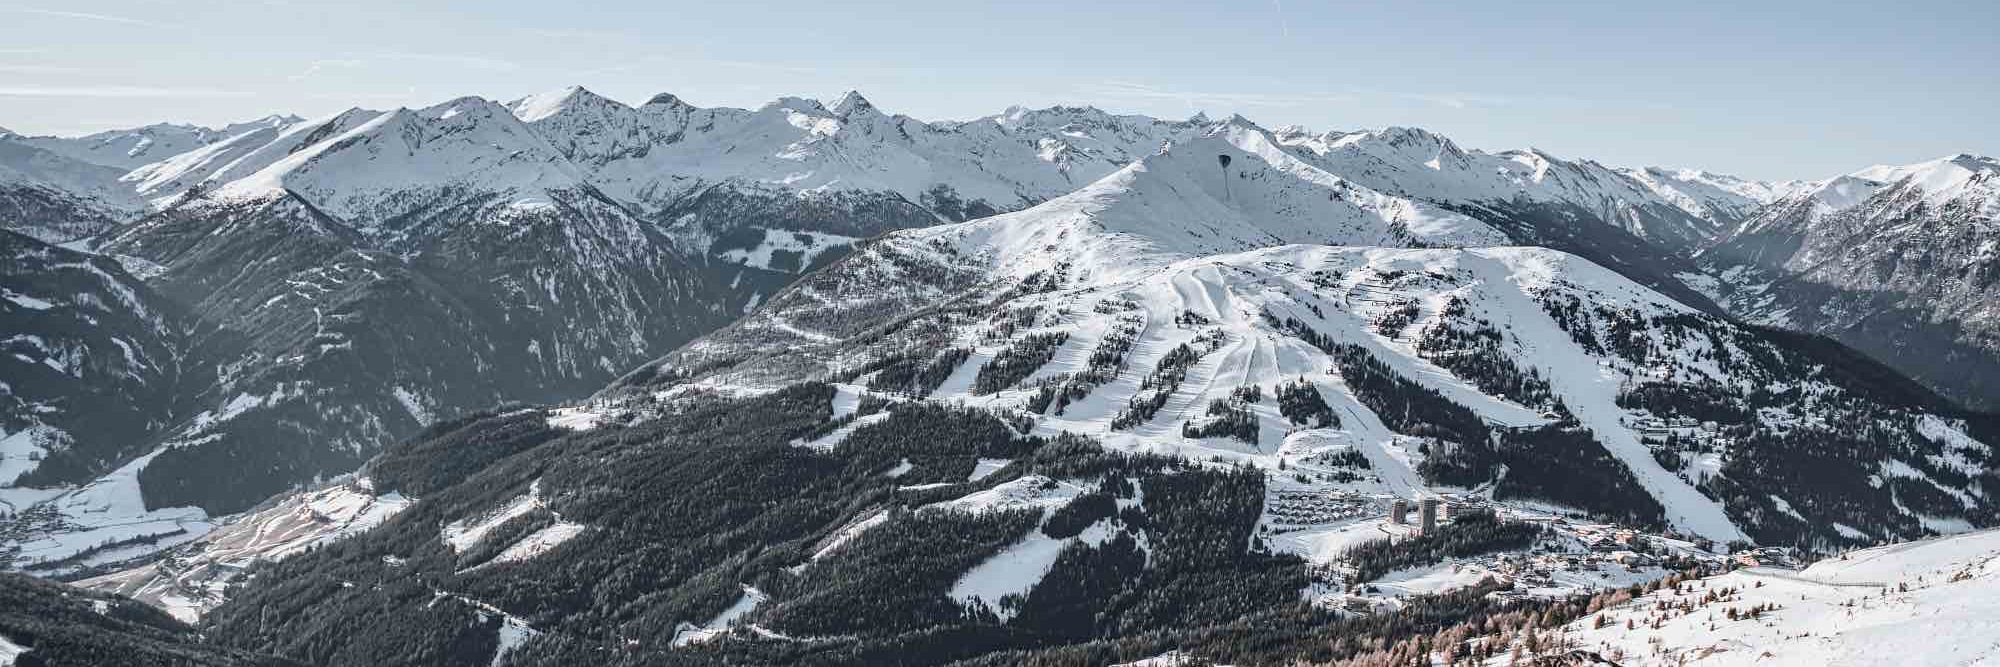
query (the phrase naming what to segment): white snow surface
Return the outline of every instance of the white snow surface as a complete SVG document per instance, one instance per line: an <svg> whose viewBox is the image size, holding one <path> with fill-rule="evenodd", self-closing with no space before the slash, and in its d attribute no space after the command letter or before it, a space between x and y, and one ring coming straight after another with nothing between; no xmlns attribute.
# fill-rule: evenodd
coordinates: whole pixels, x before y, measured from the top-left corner
<svg viewBox="0 0 2000 667"><path fill-rule="evenodd" d="M522 620L510 615L503 615L501 626L497 629L497 643L494 655L490 663L490 667L500 667L507 655L524 644L538 633Z"/></svg>
<svg viewBox="0 0 2000 667"><path fill-rule="evenodd" d="M950 597L963 605L978 601L994 612L1004 623L1014 612L1000 606L1001 599L1011 595L1025 595L1035 587L1053 566L1059 554L1068 544L1079 541L1094 545L1101 544L1113 535L1109 520L1100 520L1073 537L1057 539L1044 534L1039 524L1024 537L962 575L949 592ZM1039 512L1044 523L1052 510L1066 505L1090 490L1078 481L1061 481L1038 475L1029 475L961 498L925 506L926 511L948 510L972 512L1033 510Z"/></svg>
<svg viewBox="0 0 2000 667"><path fill-rule="evenodd" d="M1456 589L1472 586L1493 575L1489 570L1477 566L1451 562L1415 568L1391 572L1371 583L1376 587L1391 594L1404 596L1441 594Z"/></svg>
<svg viewBox="0 0 2000 667"><path fill-rule="evenodd" d="M570 522L557 522L524 537L495 556L489 563L500 563L524 561L540 555L582 534L586 526Z"/></svg>
<svg viewBox="0 0 2000 667"><path fill-rule="evenodd" d="M810 266L823 253L847 247L856 242L856 238L820 232L776 229L765 229L763 239L755 246L749 249L735 248L717 254L722 260L760 269L798 273ZM795 262L792 266L782 267L773 265L774 254L782 251L796 254Z"/></svg>
<svg viewBox="0 0 2000 667"><path fill-rule="evenodd" d="M40 504L54 508L63 524L26 526L26 534L20 538L16 566L83 557L67 569L120 562L201 537L215 527L215 522L199 507L147 509L140 494L138 474L160 450L134 460L96 480L78 487L51 489L0 487L0 506L15 512ZM124 541L155 535L158 540L110 548L99 548L103 544Z"/></svg>
<svg viewBox="0 0 2000 667"><path fill-rule="evenodd" d="M547 423L552 427L581 432L595 429L607 415L603 411L584 406L573 406L558 409L551 411Z"/></svg>
<svg viewBox="0 0 2000 667"><path fill-rule="evenodd" d="M700 626L695 626L690 623L682 623L672 641L672 645L677 647L714 640L724 634L740 620L768 599L768 595L753 587L741 584L742 594L730 607L726 608L710 621Z"/></svg>
<svg viewBox="0 0 2000 667"><path fill-rule="evenodd" d="M975 513L995 511L1047 510L1064 505L1089 490L1085 485L1072 481L1061 481L1040 475L1028 475L959 498L924 506L924 510L952 510Z"/></svg>
<svg viewBox="0 0 2000 667"><path fill-rule="evenodd" d="M1013 461L1009 459L995 459L981 458L976 461L974 470L968 477L967 482L977 482L1010 465Z"/></svg>
<svg viewBox="0 0 2000 667"><path fill-rule="evenodd" d="M472 521L462 519L446 525L441 532L441 539L455 552L462 552L481 542L488 533L510 520L524 515L543 506L539 494L539 479L528 493L517 496L482 514Z"/></svg>
<svg viewBox="0 0 2000 667"><path fill-rule="evenodd" d="M833 554L866 531L882 524L889 519L889 511L883 510L870 514L843 527L823 543L810 557L809 562L816 562Z"/></svg>
<svg viewBox="0 0 2000 667"><path fill-rule="evenodd" d="M1579 620L1564 629L1583 646L1622 649L1627 665L1809 665L1835 667L1890 664L1923 665L1982 665L2000 662L2000 600L1992 592L2000 589L2000 531L1988 530L1858 551L1821 561L1799 572L1768 568L1747 568L1681 586L1692 596L1666 589L1604 612L1609 621L1603 629L1592 629L1593 618ZM1694 613L1665 618L1657 631L1646 620L1655 602L1699 601L1703 595L1726 587L1739 593L1728 602L1698 607ZM1768 603L1777 607L1755 619L1727 620L1724 608L1732 607L1740 611ZM1623 627L1626 619L1636 620L1634 631Z"/></svg>

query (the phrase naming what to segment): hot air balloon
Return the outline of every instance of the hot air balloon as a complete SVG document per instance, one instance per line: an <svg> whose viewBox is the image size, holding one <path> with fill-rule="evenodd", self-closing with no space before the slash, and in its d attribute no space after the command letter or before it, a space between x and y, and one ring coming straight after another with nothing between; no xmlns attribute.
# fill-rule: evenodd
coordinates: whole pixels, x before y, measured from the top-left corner
<svg viewBox="0 0 2000 667"><path fill-rule="evenodd" d="M1228 189L1227 170L1232 160L1231 156L1227 154L1218 154L1217 159L1224 176L1223 187L1226 201L1232 200Z"/></svg>

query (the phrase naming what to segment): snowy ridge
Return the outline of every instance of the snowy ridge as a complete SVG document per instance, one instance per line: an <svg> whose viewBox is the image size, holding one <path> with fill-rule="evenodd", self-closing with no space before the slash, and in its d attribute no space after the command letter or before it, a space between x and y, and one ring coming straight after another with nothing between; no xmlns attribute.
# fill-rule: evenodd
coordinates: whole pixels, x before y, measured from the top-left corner
<svg viewBox="0 0 2000 667"><path fill-rule="evenodd" d="M1617 172L1638 182L1683 210L1724 228L1751 215L1760 207L1771 203L1808 184L1799 182L1768 182L1747 180L1735 176L1694 169L1673 169L1657 167L1647 167L1642 169L1620 168Z"/></svg>
<svg viewBox="0 0 2000 667"><path fill-rule="evenodd" d="M581 185L580 174L502 106L479 98L462 98L419 110L404 109L379 115L343 133L291 154L246 177L230 182L215 190L216 197L258 199L286 191L306 198L320 209L368 231L407 211L404 201L447 196L442 191L458 187L480 196L505 198L505 206L529 209L551 205L546 191L578 189Z"/></svg>
<svg viewBox="0 0 2000 667"><path fill-rule="evenodd" d="M884 112L854 91L832 104L786 96L757 109L702 108L665 93L634 107L574 86L503 103L468 97L425 108L378 112L356 109L312 121L276 116L217 129L162 125L73 139L7 137L84 163L128 170L117 196L167 206L183 193L202 188L249 196L291 187L330 210L353 213L414 197L388 186L456 187L508 196L518 188L571 188L579 180L648 216L676 216L712 197L717 187L754 195L812 198L847 192L911 203L949 221L1021 208L1074 191L1170 143L1199 135L1215 124L1204 118L1176 121L1107 113L1091 107L1016 108L970 121L923 121ZM1412 127L1379 130L1314 134L1290 128L1274 135L1274 142L1327 170L1382 192L1434 202L1488 205L1524 200L1570 203L1646 236L1649 226L1735 222L1744 204L1779 187L1695 171L1612 170L1588 161L1569 162L1532 150L1491 154L1460 149L1448 139ZM376 133L402 136L401 144L347 135L380 120ZM439 148L421 146L456 134L463 144L426 159ZM317 157L359 144L365 157ZM435 168L478 162L477 174ZM282 161L290 166L259 174Z"/></svg>
<svg viewBox="0 0 2000 667"><path fill-rule="evenodd" d="M1746 220L1731 236L1743 236L1774 231L1782 225L1796 231L1808 230L1824 217L1859 206L1891 186L1903 186L1915 192L1918 199L1930 207L1940 207L1953 200L1972 200L1979 214L1990 219L2000 212L2000 206L1991 195L1995 174L2000 172L2000 160L1965 153L1923 162L1905 165L1878 165L1826 180L1800 183L1783 196L1770 200L1771 207Z"/></svg>
<svg viewBox="0 0 2000 667"><path fill-rule="evenodd" d="M1589 160L1567 161L1536 149L1492 153L1463 149L1449 139L1418 128L1392 127L1380 130L1313 134L1293 132L1280 139L1314 164L1380 191L1434 202L1487 207L1505 207L1524 203L1573 205L1607 222L1662 245L1684 245L1709 240L1731 219L1719 220L1702 215L1709 210L1705 202L1666 194L1628 170L1616 170Z"/></svg>
<svg viewBox="0 0 2000 667"><path fill-rule="evenodd" d="M182 124L161 123L137 128L107 131L76 137L39 136L29 137L0 132L5 138L40 147L83 162L128 170L176 156L222 140L266 128L298 122L298 117L273 115L256 120L213 128Z"/></svg>
<svg viewBox="0 0 2000 667"><path fill-rule="evenodd" d="M950 239L966 253L983 253L1005 275L1022 276L1067 262L1082 267L1137 271L1157 269L1157 264L1125 264L1133 260L1148 262L1294 243L1371 246L1419 243L1464 246L1506 244L1506 236L1477 220L1407 199L1382 194L1305 163L1272 143L1268 134L1244 123L1219 126L1203 137L1177 143L1080 190L1030 210L969 223L909 233L913 239Z"/></svg>
<svg viewBox="0 0 2000 667"><path fill-rule="evenodd" d="M591 181L613 197L657 207L717 183L740 183L755 189L774 189L810 193L836 190L890 192L912 202L923 202L940 184L962 198L1005 210L1059 195L1113 170L1194 126L1134 117L1113 117L1093 109L1026 111L961 123L929 123L881 112L858 93L849 92L831 108L811 99L781 98L755 110L694 107L668 94L631 108L576 87L509 103L516 114L589 172Z"/></svg>
<svg viewBox="0 0 2000 667"><path fill-rule="evenodd" d="M1824 333L1878 358L1960 402L1976 408L1991 409L2000 399L1989 379L1996 371L1993 339L2000 326L1988 273L2000 247L1993 223L2000 220L2000 160L1961 154L1910 165L1873 167L1810 185L1772 204L1744 221L1731 236L1699 254L1709 273L1722 277L1719 301L1747 320Z"/></svg>
<svg viewBox="0 0 2000 667"><path fill-rule="evenodd" d="M260 128L164 160L139 167L122 177L157 207L169 205L179 196L195 188L209 189L249 176L276 162L326 139L338 136L378 116L379 112L351 109L333 116L307 121L297 121Z"/></svg>

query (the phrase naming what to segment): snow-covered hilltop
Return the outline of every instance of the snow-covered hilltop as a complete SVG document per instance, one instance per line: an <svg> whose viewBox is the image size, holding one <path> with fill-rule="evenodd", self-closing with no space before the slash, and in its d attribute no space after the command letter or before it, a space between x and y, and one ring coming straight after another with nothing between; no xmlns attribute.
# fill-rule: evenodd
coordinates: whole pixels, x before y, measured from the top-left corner
<svg viewBox="0 0 2000 667"><path fill-rule="evenodd" d="M1724 542L1745 538L1814 548L1947 532L1991 520L1982 466L1990 450L1949 417L1950 406L1917 388L1871 376L1864 361L1802 338L1738 325L1682 304L1581 258L1548 249L1508 247L1509 238L1472 218L1360 186L1301 162L1254 128L1226 123L1073 193L1017 213L893 234L796 285L736 324L626 378L605 396L648 395L677 384L743 392L817 378L869 384L868 368L960 358L930 391L931 398L1041 414L1037 431L1090 433L1115 447L1242 460L1268 467L1357 451L1410 497L1456 486L1674 529ZM1302 428L1254 396L1272 395L1290 382L1307 382L1342 415L1338 429ZM1246 420L1234 438L1205 435L1214 418ZM1579 468L1545 479L1551 459L1574 461ZM1838 463L1846 455L1881 461L1861 468ZM1579 473L1599 477L1585 486L1556 481ZM1861 434L1835 425L1876 424Z"/></svg>
<svg viewBox="0 0 2000 667"><path fill-rule="evenodd" d="M1625 665L1757 665L1983 664L2000 656L1992 639L2000 629L2000 604L1991 593L2000 583L2000 532L1990 530L1846 553L1795 571L1759 566L1686 582L1611 607L1557 630L1569 641Z"/></svg>

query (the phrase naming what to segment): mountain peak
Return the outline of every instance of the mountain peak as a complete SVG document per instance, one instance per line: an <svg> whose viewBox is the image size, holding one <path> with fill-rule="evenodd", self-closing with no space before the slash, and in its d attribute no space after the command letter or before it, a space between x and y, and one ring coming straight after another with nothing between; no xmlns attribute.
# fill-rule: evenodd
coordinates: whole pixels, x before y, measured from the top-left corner
<svg viewBox="0 0 2000 667"><path fill-rule="evenodd" d="M1965 153L1960 153L1924 162L1905 165L1876 165L1830 181L1828 187L1841 182L1843 178L1873 182L1878 188L1890 186L1916 188L1928 202L1937 204L1957 198L1975 190L1984 191L1991 187L1992 175L2000 172L2000 163L1991 158ZM1844 203L1859 203L1859 199Z"/></svg>
<svg viewBox="0 0 2000 667"><path fill-rule="evenodd" d="M826 107L819 100L794 96L784 96L776 99L764 105L760 110L783 109L805 113L828 113Z"/></svg>
<svg viewBox="0 0 2000 667"><path fill-rule="evenodd" d="M858 114L864 114L876 111L876 107L858 91L849 89L831 109L832 113L845 118Z"/></svg>
<svg viewBox="0 0 2000 667"><path fill-rule="evenodd" d="M530 123L553 116L566 110L593 107L606 107L623 106L622 104L599 95L579 85L573 85L564 88L528 96L504 105L521 121Z"/></svg>
<svg viewBox="0 0 2000 667"><path fill-rule="evenodd" d="M1990 157L1969 153L1958 153L1943 159L1943 161L1971 171L1987 171L2000 169L2000 160Z"/></svg>
<svg viewBox="0 0 2000 667"><path fill-rule="evenodd" d="M682 108L691 106L676 95L671 93L663 92L653 96L641 106L648 107Z"/></svg>
<svg viewBox="0 0 2000 667"><path fill-rule="evenodd" d="M1219 124L1230 127L1236 127L1257 130L1262 130L1261 126L1240 114L1233 113Z"/></svg>
<svg viewBox="0 0 2000 667"><path fill-rule="evenodd" d="M504 106L486 98L477 96L463 96L438 104L412 111L429 120L446 120L468 115L473 115L482 117L497 115L512 115L511 111Z"/></svg>
<svg viewBox="0 0 2000 667"><path fill-rule="evenodd" d="M1410 126L1389 126L1383 128L1375 133L1385 141L1395 145L1414 144L1432 144L1449 143L1449 139L1439 134L1420 127Z"/></svg>
<svg viewBox="0 0 2000 667"><path fill-rule="evenodd" d="M1312 136L1311 131L1303 125L1297 124L1287 124L1273 129L1273 134L1278 137L1287 139L1308 137Z"/></svg>
<svg viewBox="0 0 2000 667"><path fill-rule="evenodd" d="M1072 106L1068 105L1056 105L1044 108L1032 108L1021 105L1014 105L1009 107L1000 115L988 117L996 124L1012 129L1037 126L1053 127L1075 122L1092 123L1106 122L1111 115L1091 105Z"/></svg>

